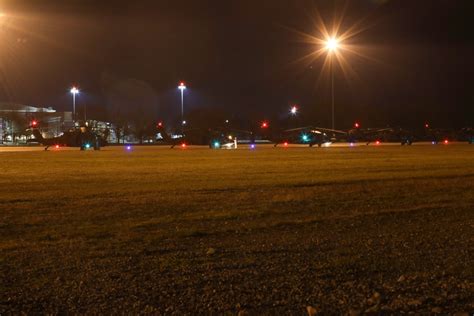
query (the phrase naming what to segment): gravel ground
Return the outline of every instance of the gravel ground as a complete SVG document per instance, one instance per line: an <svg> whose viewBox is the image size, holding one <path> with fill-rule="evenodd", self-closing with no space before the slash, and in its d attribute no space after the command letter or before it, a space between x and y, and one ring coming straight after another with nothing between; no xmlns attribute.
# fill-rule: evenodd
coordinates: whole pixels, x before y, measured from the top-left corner
<svg viewBox="0 0 474 316"><path fill-rule="evenodd" d="M198 169L190 178L179 177L183 172L172 167L178 153L159 152L160 158L151 148L133 158L140 162L132 168L139 176L114 180L108 172L63 191L55 190L78 175L72 170L60 175L52 164L53 175L42 179L46 184L36 191L25 190L32 182L17 176L29 173L21 169L21 163L44 161L45 153L22 153L7 157L19 161L18 173L8 171L3 181L9 181L11 191L1 194L1 273L0 314L208 314L249 315L407 314L411 313L472 315L474 311L474 154L472 147L458 146L453 149L436 151L432 149L358 149L361 159L346 166L344 179L336 161L347 165L348 154L343 150L328 153L315 167L310 157L315 151L296 149L288 156L290 161L304 161L303 166L293 173L282 169L281 153L268 149L246 165L247 152L227 153L218 159L221 166L201 160L216 153L197 150L179 163ZM94 158L97 168L118 168L127 157L115 150ZM261 181L251 177L235 182L232 177L258 164L253 173L273 176ZM56 158L75 167L84 164L75 151ZM150 168L159 163L174 177L158 181ZM108 183L102 190L90 185L96 181ZM372 167L378 170L374 176L366 174Z"/></svg>

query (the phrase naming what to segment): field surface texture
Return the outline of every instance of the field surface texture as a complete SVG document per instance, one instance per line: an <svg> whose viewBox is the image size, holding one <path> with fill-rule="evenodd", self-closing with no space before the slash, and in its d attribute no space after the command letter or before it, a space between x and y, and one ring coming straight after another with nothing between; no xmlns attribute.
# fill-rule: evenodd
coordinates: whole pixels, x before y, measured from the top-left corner
<svg viewBox="0 0 474 316"><path fill-rule="evenodd" d="M137 146L130 153L119 147L104 148L101 152L72 150L0 152L0 314L37 313L68 314L230 314L249 315L276 314L309 315L376 313L472 313L474 309L474 145L453 144L446 146L363 146L351 148L267 148L228 150L212 150L201 148L175 149Z"/></svg>

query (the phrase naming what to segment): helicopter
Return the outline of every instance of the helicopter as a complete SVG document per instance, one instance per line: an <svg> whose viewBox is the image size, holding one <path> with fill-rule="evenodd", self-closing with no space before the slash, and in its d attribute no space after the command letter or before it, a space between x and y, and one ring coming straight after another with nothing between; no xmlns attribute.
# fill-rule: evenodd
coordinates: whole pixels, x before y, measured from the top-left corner
<svg viewBox="0 0 474 316"><path fill-rule="evenodd" d="M286 146L290 143L295 144L303 144L312 147L316 145L320 147L338 140L346 135L344 131L329 129L320 127L309 126L305 127L302 127L284 130L279 133L277 137L271 140L276 148L280 143Z"/></svg>
<svg viewBox="0 0 474 316"><path fill-rule="evenodd" d="M84 126L77 128L73 128L63 133L59 136L50 138L45 138L40 131L37 120L31 123L30 129L34 137L34 138L29 140L29 142L35 142L45 146L44 150L47 151L51 147L59 148L60 147L79 147L81 151L91 148L95 150L100 150L100 148L107 145L107 141L105 140L99 135L86 126Z"/></svg>
<svg viewBox="0 0 474 316"><path fill-rule="evenodd" d="M189 128L185 129L179 134L173 137L167 133L162 122L157 123L157 131L160 135L163 143L170 145L172 148L179 146L183 148L189 145L206 145L213 149L227 148L228 149L237 148L237 140L243 135L252 137L253 133L248 131L233 129L226 127L202 128Z"/></svg>

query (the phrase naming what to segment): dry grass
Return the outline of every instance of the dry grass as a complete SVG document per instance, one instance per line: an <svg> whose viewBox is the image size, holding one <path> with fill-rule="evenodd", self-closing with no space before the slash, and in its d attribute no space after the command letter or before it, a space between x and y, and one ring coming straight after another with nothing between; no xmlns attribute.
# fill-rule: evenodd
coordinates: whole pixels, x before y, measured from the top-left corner
<svg viewBox="0 0 474 316"><path fill-rule="evenodd" d="M233 312L244 309L255 314L284 312L303 313L309 304L325 312L374 311L400 312L405 311L472 311L474 298L473 240L474 218L474 147L465 145L440 146L328 148L260 148L256 150L216 151L195 148L170 150L166 148L143 147L127 153L120 148L107 148L100 152L59 151L10 152L0 153L0 210L0 278L0 312L103 313L178 313L198 311ZM370 297L376 292L382 295L377 303ZM217 251L208 255L209 247Z"/></svg>

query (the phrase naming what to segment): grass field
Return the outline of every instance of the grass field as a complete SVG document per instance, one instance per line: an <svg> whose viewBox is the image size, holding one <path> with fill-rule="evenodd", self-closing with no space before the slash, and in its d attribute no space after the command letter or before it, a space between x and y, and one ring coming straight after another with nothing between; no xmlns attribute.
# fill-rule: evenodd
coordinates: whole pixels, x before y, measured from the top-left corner
<svg viewBox="0 0 474 316"><path fill-rule="evenodd" d="M372 312L398 313L411 311L435 313L474 312L474 146L460 144L445 146L397 146L341 148L258 148L254 150L171 149L139 146L129 153L118 147L84 152L76 150L0 152L0 314L24 312L29 313L155 314L216 313L261 315L266 314L307 314L307 309L325 314Z"/></svg>

